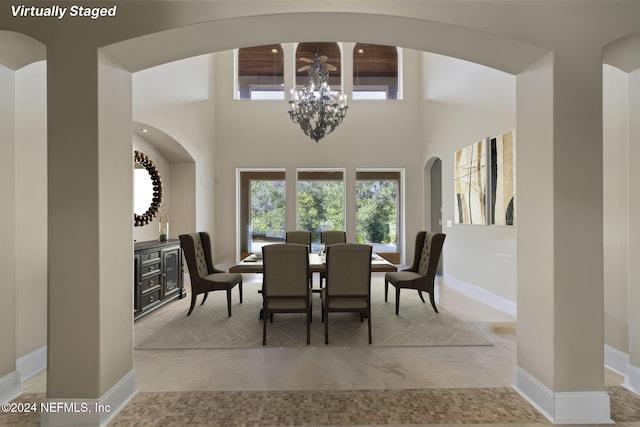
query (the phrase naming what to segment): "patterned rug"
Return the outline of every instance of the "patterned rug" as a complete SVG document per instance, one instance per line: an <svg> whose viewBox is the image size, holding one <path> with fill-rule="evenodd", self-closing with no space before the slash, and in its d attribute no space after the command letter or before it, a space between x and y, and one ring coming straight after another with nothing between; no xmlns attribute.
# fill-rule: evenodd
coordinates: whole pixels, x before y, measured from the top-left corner
<svg viewBox="0 0 640 427"><path fill-rule="evenodd" d="M262 347L262 332L263 324L259 317L262 300L261 295L257 293L258 283L247 283L244 287L244 302L239 305L237 288L232 291L232 317L227 316L225 291L212 292L204 305L200 306L201 295L191 316L186 317L186 310L137 345L135 349L201 349ZM440 314L434 312L425 294L426 305L419 298L415 290L402 290L399 315L395 315L394 288L389 286L389 302L384 303L384 286L382 278L373 278L372 283L372 337L374 346L449 346L492 345L492 340L487 334L474 325L463 322L439 308ZM367 321L361 322L358 313L329 313L329 346L368 346ZM306 346L306 318L304 314L275 314L273 323L267 325L267 347ZM311 329L311 345L324 345L324 326L322 322L320 296L316 292L313 296L313 311Z"/></svg>
<svg viewBox="0 0 640 427"><path fill-rule="evenodd" d="M274 391L167 392L139 392L112 421L108 426L244 426L334 426L379 425L497 425L551 425L548 420L510 388L460 388L452 389L368 390ZM605 387L611 398L611 417L614 422L635 425L640 421L640 397L619 386ZM40 426L40 413L0 413L0 425ZM41 402L44 398L44 394L23 394L12 402Z"/></svg>

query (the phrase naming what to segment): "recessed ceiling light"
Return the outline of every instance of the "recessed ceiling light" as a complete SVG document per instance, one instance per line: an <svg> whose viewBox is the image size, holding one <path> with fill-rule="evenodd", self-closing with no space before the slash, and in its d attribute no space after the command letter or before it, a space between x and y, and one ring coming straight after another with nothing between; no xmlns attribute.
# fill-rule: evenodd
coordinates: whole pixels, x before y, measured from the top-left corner
<svg viewBox="0 0 640 427"><path fill-rule="evenodd" d="M149 131L149 130L145 128L141 128L141 132L146 133L150 132Z"/></svg>

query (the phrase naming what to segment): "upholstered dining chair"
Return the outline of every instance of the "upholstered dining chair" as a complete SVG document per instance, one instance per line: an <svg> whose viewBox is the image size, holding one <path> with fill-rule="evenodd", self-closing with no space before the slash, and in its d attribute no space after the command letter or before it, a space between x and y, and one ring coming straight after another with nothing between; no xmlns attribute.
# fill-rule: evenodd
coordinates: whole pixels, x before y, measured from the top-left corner
<svg viewBox="0 0 640 427"><path fill-rule="evenodd" d="M415 247L415 251L413 265L408 269L396 272L389 272L385 274L385 303L387 300L388 288L389 284L393 285L396 289L396 316L399 312L400 289L404 288L417 290L421 300L425 302L421 292L428 292L430 297L431 304L435 312L438 313L434 296L434 282L437 268L446 234L422 231L417 234Z"/></svg>
<svg viewBox="0 0 640 427"><path fill-rule="evenodd" d="M263 345L266 345L267 327L268 319L273 320L273 313L306 313L307 344L310 344L311 302L311 293L308 285L309 269L309 260L307 246L301 244L286 243L263 246L263 286L262 290L263 302Z"/></svg>
<svg viewBox="0 0 640 427"><path fill-rule="evenodd" d="M224 290L227 294L227 300L228 316L231 317L231 289L238 285L240 304L243 300L242 289L242 275L238 274L228 273L215 268L212 261L211 244L211 240L208 232L200 232L191 234L183 234L179 236L188 268L191 282L191 304L187 316L191 314L195 305L197 295L204 293L201 305L205 302L210 291Z"/></svg>
<svg viewBox="0 0 640 427"><path fill-rule="evenodd" d="M307 231L287 231L285 235L285 243L293 243L306 245L310 252L311 248L311 232Z"/></svg>
<svg viewBox="0 0 640 427"><path fill-rule="evenodd" d="M306 245L310 253L311 250L311 232L307 231L288 231L285 235L285 243L293 243ZM312 286L313 280L313 274L311 271L309 274L309 286Z"/></svg>
<svg viewBox="0 0 640 427"><path fill-rule="evenodd" d="M361 322L366 315L368 319L368 334L369 344L372 344L370 298L371 264L372 247L370 245L349 243L351 244L334 244L327 247L326 264L326 285L321 291L323 321L325 325L325 344L328 344L328 312L355 312L360 313Z"/></svg>
<svg viewBox="0 0 640 427"><path fill-rule="evenodd" d="M321 231L320 238L320 242L328 246L333 244L340 243L346 243L346 232L334 230L328 231Z"/></svg>
<svg viewBox="0 0 640 427"><path fill-rule="evenodd" d="M337 230L331 230L327 231L321 231L320 236L320 243L325 245L325 247L335 244L346 243L346 232ZM319 276L320 286L321 288L323 285L323 281L326 277L326 273L321 272Z"/></svg>

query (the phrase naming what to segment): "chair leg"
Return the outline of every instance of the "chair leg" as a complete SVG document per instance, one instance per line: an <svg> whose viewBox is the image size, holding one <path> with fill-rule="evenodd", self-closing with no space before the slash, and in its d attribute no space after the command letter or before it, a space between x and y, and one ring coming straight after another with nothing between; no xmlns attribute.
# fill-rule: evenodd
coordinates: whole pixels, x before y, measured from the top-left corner
<svg viewBox="0 0 640 427"><path fill-rule="evenodd" d="M209 292L205 292L201 304L202 305L204 304L208 296Z"/></svg>
<svg viewBox="0 0 640 427"><path fill-rule="evenodd" d="M267 323L267 317L269 317L269 312L268 314L267 310L263 309L264 310L263 317L263 346L266 345L266 341Z"/></svg>
<svg viewBox="0 0 640 427"><path fill-rule="evenodd" d="M433 308L436 313L440 313L439 312L436 307L434 295L434 293L432 292L429 293L430 297L430 301Z"/></svg>
<svg viewBox="0 0 640 427"><path fill-rule="evenodd" d="M243 301L243 285L242 280L241 280L238 285L239 295L240 303L244 302Z"/></svg>
<svg viewBox="0 0 640 427"><path fill-rule="evenodd" d="M196 301L196 299L197 295L192 291L191 297L191 301L190 308L187 315L188 316L191 314L194 308Z"/></svg>
<svg viewBox="0 0 640 427"><path fill-rule="evenodd" d="M324 313L325 332L325 345L329 344L328 343L328 310L325 310Z"/></svg>
<svg viewBox="0 0 640 427"><path fill-rule="evenodd" d="M311 310L310 308L307 312L307 345L311 344L310 343L310 332L311 314Z"/></svg>
<svg viewBox="0 0 640 427"><path fill-rule="evenodd" d="M423 303L425 303L425 301L423 297L422 292L421 290L418 290L419 296Z"/></svg>
<svg viewBox="0 0 640 427"><path fill-rule="evenodd" d="M227 289L227 302L228 312L228 316L231 317L231 289Z"/></svg>
<svg viewBox="0 0 640 427"><path fill-rule="evenodd" d="M401 288L400 287L396 287L396 315L400 314L399 313L399 309L400 293Z"/></svg>
<svg viewBox="0 0 640 427"><path fill-rule="evenodd" d="M384 288L385 292L385 302L387 302L388 298L387 299L388 295L388 289L389 283L385 278L385 284Z"/></svg>
<svg viewBox="0 0 640 427"><path fill-rule="evenodd" d="M368 332L369 340L369 344L372 344L372 336L371 321L371 317L370 302L367 307L368 326Z"/></svg>

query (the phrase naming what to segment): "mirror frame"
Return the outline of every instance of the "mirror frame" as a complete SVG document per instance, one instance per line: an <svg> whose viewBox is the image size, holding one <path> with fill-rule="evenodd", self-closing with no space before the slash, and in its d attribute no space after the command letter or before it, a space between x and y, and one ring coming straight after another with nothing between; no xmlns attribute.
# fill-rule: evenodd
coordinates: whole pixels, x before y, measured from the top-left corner
<svg viewBox="0 0 640 427"><path fill-rule="evenodd" d="M134 163L137 163L143 166L148 172L152 180L153 192L152 202L146 212L141 215L134 213L134 226L143 226L149 224L157 214L162 200L163 191L162 188L162 180L156 167L152 161L143 153L138 151L134 151Z"/></svg>

